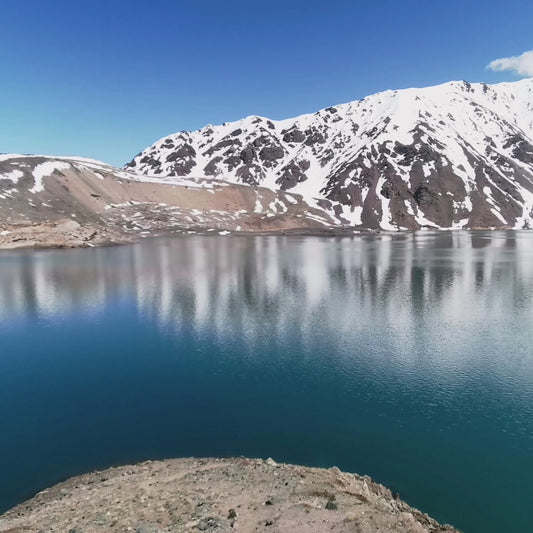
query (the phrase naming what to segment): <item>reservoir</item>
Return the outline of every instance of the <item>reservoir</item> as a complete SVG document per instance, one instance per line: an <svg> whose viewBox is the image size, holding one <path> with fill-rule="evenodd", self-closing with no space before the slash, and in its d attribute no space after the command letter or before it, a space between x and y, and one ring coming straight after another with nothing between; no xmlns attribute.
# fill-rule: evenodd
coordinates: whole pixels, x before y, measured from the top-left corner
<svg viewBox="0 0 533 533"><path fill-rule="evenodd" d="M98 469L150 459L192 456L250 456L314 466L331 467L368 475L392 489L413 506L468 533L530 530L533 487L533 232L473 232L403 233L347 238L293 237L198 236L148 240L133 246L71 250L0 252L0 513L64 478Z"/></svg>

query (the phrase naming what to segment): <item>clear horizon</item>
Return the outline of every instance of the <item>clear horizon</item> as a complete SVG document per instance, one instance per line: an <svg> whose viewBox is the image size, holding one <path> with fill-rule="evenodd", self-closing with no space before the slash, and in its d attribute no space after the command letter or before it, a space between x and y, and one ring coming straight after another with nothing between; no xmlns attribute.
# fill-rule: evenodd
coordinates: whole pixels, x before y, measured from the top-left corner
<svg viewBox="0 0 533 533"><path fill-rule="evenodd" d="M176 132L239 119L249 115L260 115L275 119L284 119L357 99L382 90L427 86L462 79L472 82L496 83L533 75L533 57L530 24L533 14L533 5L525 2L486 2L481 6L437 1L427 6L411 0L405 2L353 3L344 0L328 3L294 1L290 5L274 0L267 8L238 0L224 5L209 0L201 5L163 0L154 5L137 0L127 2L97 0L86 6L59 0L48 6L34 0L23 3L8 0L3 3L4 28L0 38L3 62L0 152L88 156L121 166L158 139Z"/></svg>

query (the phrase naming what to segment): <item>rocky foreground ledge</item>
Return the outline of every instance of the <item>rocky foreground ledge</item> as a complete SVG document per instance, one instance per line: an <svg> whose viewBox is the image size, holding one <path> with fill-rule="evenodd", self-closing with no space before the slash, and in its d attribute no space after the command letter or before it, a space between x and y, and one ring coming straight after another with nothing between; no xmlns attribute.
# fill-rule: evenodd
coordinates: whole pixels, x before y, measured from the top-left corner
<svg viewBox="0 0 533 533"><path fill-rule="evenodd" d="M400 533L457 532L453 527L439 524L430 517L393 496L389 489L372 481L369 477L342 472L337 468L321 469L275 463L272 459L181 459L144 463L134 466L118 467L73 478L47 490L0 516L0 531L14 533L68 532L73 533L112 532L135 532L139 533L217 531L305 533L340 532L374 533L378 531Z"/></svg>

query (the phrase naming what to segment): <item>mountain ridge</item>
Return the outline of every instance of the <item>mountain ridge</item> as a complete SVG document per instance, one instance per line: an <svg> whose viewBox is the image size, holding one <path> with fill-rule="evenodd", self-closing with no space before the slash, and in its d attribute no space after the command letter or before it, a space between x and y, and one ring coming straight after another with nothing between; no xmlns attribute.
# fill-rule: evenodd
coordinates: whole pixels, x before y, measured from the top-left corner
<svg viewBox="0 0 533 533"><path fill-rule="evenodd" d="M180 132L162 138L139 154L125 167L150 176L221 178L231 182L291 191L302 195L307 202L329 210L342 224L363 228L389 230L431 228L530 228L533 220L533 78L493 85L452 82L421 89L386 90L356 101L326 108L317 112L279 121L253 115L240 120L216 126L209 125L193 132Z"/></svg>

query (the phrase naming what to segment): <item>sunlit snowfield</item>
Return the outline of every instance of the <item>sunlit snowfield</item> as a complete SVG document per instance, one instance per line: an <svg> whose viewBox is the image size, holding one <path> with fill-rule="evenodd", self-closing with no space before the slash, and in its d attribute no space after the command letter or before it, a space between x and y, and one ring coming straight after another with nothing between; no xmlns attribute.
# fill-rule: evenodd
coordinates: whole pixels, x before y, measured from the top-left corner
<svg viewBox="0 0 533 533"><path fill-rule="evenodd" d="M451 232L336 239L273 237L201 237L148 241L136 246L70 251L0 253L0 511L63 478L93 469L150 458L248 455L318 466L332 466L369 475L391 487L413 505L470 533L528 531L531 526L531 496L533 492L533 232Z"/></svg>

